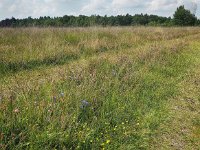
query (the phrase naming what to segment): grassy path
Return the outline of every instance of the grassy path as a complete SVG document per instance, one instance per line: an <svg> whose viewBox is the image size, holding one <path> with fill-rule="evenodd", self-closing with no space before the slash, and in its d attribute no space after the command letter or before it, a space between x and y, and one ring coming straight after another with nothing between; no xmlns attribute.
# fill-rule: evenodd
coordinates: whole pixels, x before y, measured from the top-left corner
<svg viewBox="0 0 200 150"><path fill-rule="evenodd" d="M92 36L95 40L92 41L88 40L84 41L85 36L89 36L90 33L85 34L77 36L76 34L70 34L64 38L60 34L58 39L57 35L53 38L50 31L49 32L49 37L42 37L47 40L43 43L40 41L34 42L33 35L36 36L38 31L32 35L32 37L27 36L31 40L23 45L17 44L16 45L16 41L21 44L20 40L24 40L24 34L20 35L19 33L14 33L20 37L14 40L6 37L4 41L0 41L0 77L11 75L23 71L31 71L43 68L49 68L61 65L65 65L75 61L78 61L82 59L87 59L90 57L98 56L104 53L117 53L121 51L139 48L141 49L146 46L161 42L170 42L176 40L180 40L185 37L189 37L194 36L199 34L199 32L190 31L185 28L185 32L177 32L176 34L172 34L170 30L168 36L164 31L160 32L158 28L154 36L146 35L148 33L143 33L142 27L138 37L132 37L131 34L126 33L128 29L123 29L126 30L122 32L118 31L116 35L112 33L107 33L103 30L105 33L94 32ZM70 51L65 52L65 50L57 50L59 46L62 49L75 49ZM106 37L108 41L102 41L102 37ZM40 44L44 44L38 48L35 43ZM17 52L11 52L11 48L16 49ZM40 58L40 52L44 53L42 58ZM99 42L97 42L100 46L95 45L96 40ZM28 34L26 30L21 30L27 34ZM87 44L91 46L87 47L82 46L87 45ZM42 52L47 50L48 54L44 52ZM119 39L119 41L115 41L115 39ZM11 42L8 45L7 41ZM113 39L110 41L109 40L109 38ZM24 48L24 45L28 47ZM54 41L58 42L55 44ZM46 48L44 45L47 45ZM125 34L125 36L121 35ZM60 40L59 42L56 41Z"/></svg>
<svg viewBox="0 0 200 150"><path fill-rule="evenodd" d="M170 107L170 117L161 127L158 131L158 135L153 141L151 149L158 149L169 150L167 149L176 150L200 150L200 42L191 42L190 45L190 50L193 52L189 52L188 56L193 62L190 67L183 81L179 83L180 93L178 96L170 100L169 109Z"/></svg>

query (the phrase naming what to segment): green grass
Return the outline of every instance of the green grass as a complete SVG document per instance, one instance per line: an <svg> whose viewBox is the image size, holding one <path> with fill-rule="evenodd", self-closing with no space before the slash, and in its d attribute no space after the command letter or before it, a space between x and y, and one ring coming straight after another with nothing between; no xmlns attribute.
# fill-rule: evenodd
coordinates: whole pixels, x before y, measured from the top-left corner
<svg viewBox="0 0 200 150"><path fill-rule="evenodd" d="M188 79L187 75L195 63L194 58L200 59L197 55L193 55L196 51L193 43L199 43L200 33L198 28L129 28L94 28L60 29L39 29L35 28L21 29L0 29L0 127L0 149L7 149L115 149L149 149L153 147L159 149L157 141L162 140L160 129L165 124L165 129L172 128L165 123L172 117L171 108L174 102L172 100L179 96L183 88L179 84ZM194 118L193 122L195 137L191 136L191 141L198 142L199 120ZM164 144L160 147L167 147Z"/></svg>

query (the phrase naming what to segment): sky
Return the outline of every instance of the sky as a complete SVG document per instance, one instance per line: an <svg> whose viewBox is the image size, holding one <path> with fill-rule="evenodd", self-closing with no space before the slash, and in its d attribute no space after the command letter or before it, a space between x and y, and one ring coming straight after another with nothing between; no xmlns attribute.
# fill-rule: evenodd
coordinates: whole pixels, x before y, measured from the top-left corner
<svg viewBox="0 0 200 150"><path fill-rule="evenodd" d="M186 8L191 10L194 14L196 11L196 16L200 17L200 0L0 0L0 20L13 17L18 18L26 18L28 17L37 18L40 16L48 16L55 17L53 16L73 15L77 16L81 14L84 15L109 15L107 16L114 15L121 15L129 13L131 15L143 13L160 15L161 16L172 16L177 7L184 4Z"/></svg>

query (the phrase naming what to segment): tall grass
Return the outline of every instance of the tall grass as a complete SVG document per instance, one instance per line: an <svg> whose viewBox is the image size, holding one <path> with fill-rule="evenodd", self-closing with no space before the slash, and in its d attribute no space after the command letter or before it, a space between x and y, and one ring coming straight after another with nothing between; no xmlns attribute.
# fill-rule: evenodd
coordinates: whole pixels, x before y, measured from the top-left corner
<svg viewBox="0 0 200 150"><path fill-rule="evenodd" d="M151 139L155 137L160 124L166 121L168 117L168 100L177 95L179 91L177 84L184 78L185 73L190 65L190 60L188 54L190 41L195 35L199 37L199 28L133 28L129 27L127 28L105 28L45 29L32 28L24 29L0 29L0 122L0 148L3 149L148 149L151 145Z"/></svg>

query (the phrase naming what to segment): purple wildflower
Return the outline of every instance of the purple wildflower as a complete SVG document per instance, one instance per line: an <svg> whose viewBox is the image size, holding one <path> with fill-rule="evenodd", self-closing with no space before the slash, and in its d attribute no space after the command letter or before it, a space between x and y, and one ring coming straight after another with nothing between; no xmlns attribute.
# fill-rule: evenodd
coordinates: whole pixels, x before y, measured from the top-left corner
<svg viewBox="0 0 200 150"><path fill-rule="evenodd" d="M53 96L53 102L56 103L57 97L55 96Z"/></svg>

